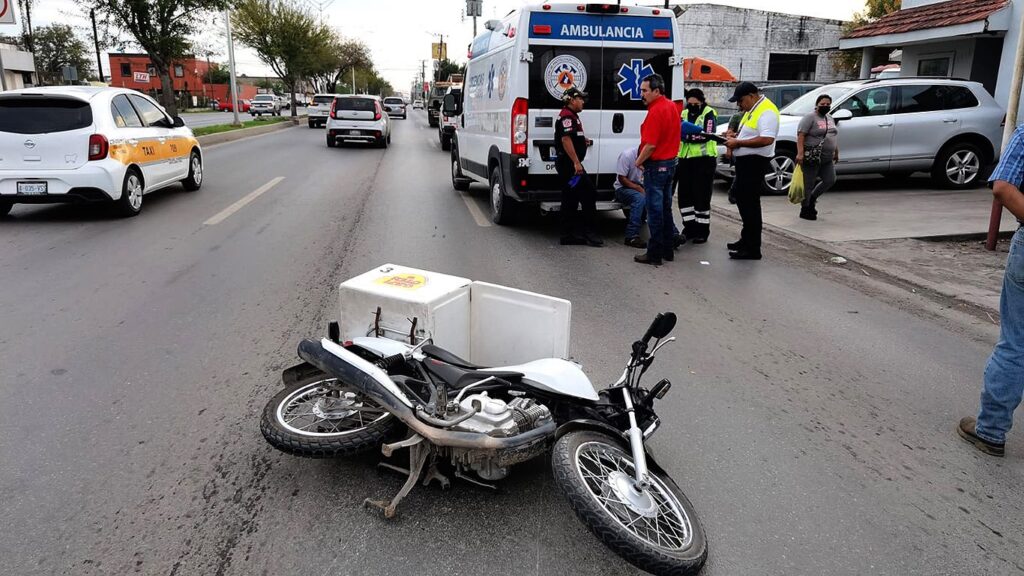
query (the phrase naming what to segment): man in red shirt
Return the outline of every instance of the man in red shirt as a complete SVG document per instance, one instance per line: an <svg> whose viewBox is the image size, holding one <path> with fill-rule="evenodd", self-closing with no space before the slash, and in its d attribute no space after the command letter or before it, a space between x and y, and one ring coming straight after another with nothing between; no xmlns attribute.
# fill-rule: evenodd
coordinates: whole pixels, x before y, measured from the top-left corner
<svg viewBox="0 0 1024 576"><path fill-rule="evenodd" d="M676 105L665 96L665 81L660 75L654 74L645 78L641 85L641 96L649 111L641 128L641 148L635 165L644 170L644 183L650 238L646 253L635 256L634 261L641 263L655 265L674 260L674 223L672 219L672 186L681 137L679 115Z"/></svg>

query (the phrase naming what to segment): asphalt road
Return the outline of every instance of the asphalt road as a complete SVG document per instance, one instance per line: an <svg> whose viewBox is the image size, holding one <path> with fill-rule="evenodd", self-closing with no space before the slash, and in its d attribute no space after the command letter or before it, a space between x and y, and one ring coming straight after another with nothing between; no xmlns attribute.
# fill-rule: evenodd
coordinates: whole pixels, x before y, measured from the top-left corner
<svg viewBox="0 0 1024 576"><path fill-rule="evenodd" d="M364 497L390 497L403 481L392 473L377 475L374 457L345 461L306 461L275 452L259 436L258 419L302 337L322 334L337 308L337 282L386 262L403 263L572 299L574 354L596 383L613 381L633 340L657 311L674 310L680 317L677 346L661 356L650 377L672 377L676 386L659 406L664 424L651 441L662 462L697 507L710 539L706 575L1024 574L1024 440L1015 432L1003 460L980 455L953 435L955 421L975 410L983 367L996 333L991 323L851 270L838 270L801 246L771 240L762 262L731 262L722 244L736 238L737 228L716 218L710 244L684 247L673 264L656 269L635 265L621 241L621 215L601 217L606 248L560 247L553 222L537 217L516 228L486 225L484 187L460 196L449 185L447 160L421 113L397 122L391 149L325 148L323 131L300 127L206 149L206 184L197 194L174 189L146 197L141 216L120 221L99 208L17 206L0 225L0 499L3 503L0 574L157 574L492 575L637 574L596 541L573 516L542 459L516 468L497 494L457 482L453 491L417 487L392 522L361 507ZM226 208L275 180L276 184L234 212Z"/></svg>
<svg viewBox="0 0 1024 576"><path fill-rule="evenodd" d="M187 126L193 128L223 124L230 124L233 120L233 113L228 111L214 112L188 113L181 116ZM239 117L240 121L252 120L254 117L247 112L240 112ZM302 115L305 111L305 107L297 107L297 113ZM286 116L290 115L290 110L282 110L282 115Z"/></svg>

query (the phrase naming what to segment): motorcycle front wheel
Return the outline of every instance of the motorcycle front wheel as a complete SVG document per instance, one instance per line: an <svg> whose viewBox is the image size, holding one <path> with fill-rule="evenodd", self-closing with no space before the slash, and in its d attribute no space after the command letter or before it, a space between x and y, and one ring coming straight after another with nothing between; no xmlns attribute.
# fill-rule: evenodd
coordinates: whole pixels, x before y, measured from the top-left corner
<svg viewBox="0 0 1024 576"><path fill-rule="evenodd" d="M657 575L697 574L707 559L707 548L705 534L693 506L675 483L668 476L649 471L650 485L641 491L633 485L634 468L632 455L619 442L604 434L592 431L569 432L557 441L552 451L552 463L555 480L578 517L598 539L620 556L638 568Z"/></svg>
<svg viewBox="0 0 1024 576"><path fill-rule="evenodd" d="M275 448L293 455L316 458L352 456L379 447L387 436L399 425L397 419L373 401L335 379L319 375L298 382L284 388L265 406L260 427L263 436Z"/></svg>

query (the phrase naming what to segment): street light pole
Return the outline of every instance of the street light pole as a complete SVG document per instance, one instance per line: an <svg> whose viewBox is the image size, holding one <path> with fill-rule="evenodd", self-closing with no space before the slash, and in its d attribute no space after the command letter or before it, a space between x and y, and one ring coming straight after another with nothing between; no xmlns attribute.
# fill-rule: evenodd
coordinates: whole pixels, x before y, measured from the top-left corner
<svg viewBox="0 0 1024 576"><path fill-rule="evenodd" d="M98 41L98 37L96 24L95 11L94 9L90 9L90 15L94 39L94 43L97 61L97 68L99 80L103 84L105 81L102 66L102 61L100 55L100 49Z"/></svg>
<svg viewBox="0 0 1024 576"><path fill-rule="evenodd" d="M228 48L230 83L231 98L233 115L233 125L237 126L241 124L239 117L239 105L236 78L235 60L234 56L233 43L230 14L230 10L225 10L225 14L227 33Z"/></svg>

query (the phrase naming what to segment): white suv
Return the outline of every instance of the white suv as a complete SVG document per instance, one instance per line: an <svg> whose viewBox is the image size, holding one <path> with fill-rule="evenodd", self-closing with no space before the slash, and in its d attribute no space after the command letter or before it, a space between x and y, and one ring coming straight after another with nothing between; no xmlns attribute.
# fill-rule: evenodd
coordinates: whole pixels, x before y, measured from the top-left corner
<svg viewBox="0 0 1024 576"><path fill-rule="evenodd" d="M334 99L329 112L326 141L328 147L335 147L339 141L354 141L372 143L382 148L387 148L391 140L391 129L390 118L384 111L379 97L370 95L338 95Z"/></svg>
<svg viewBox="0 0 1024 576"><path fill-rule="evenodd" d="M279 116L281 113L281 105L277 96L268 93L266 94L257 94L251 101L249 112L254 116L260 116L263 114L268 114L272 116Z"/></svg>
<svg viewBox="0 0 1024 576"><path fill-rule="evenodd" d="M113 201L121 214L131 217L140 211L144 194L182 181L186 190L198 190L203 182L203 155L197 140L179 117L170 118L157 103L144 94L123 88L64 86L14 90L0 94L0 215L7 214L14 204L72 203Z"/></svg>
<svg viewBox="0 0 1024 576"><path fill-rule="evenodd" d="M833 99L832 116L838 122L840 161L836 166L837 174L878 173L890 178L902 178L919 171L930 172L936 185L946 188L967 188L982 183L984 169L998 159L1005 112L980 83L952 79L902 77L898 78L850 81L824 86L807 93L780 110L781 117L775 157L771 161L772 171L765 177L765 193L786 193L791 182L796 152L797 127L801 118L812 111L818 97L826 94ZM724 156L720 156L718 175L731 179L734 170ZM727 121L722 121L718 131L724 131Z"/></svg>
<svg viewBox="0 0 1024 576"><path fill-rule="evenodd" d="M307 110L308 125L310 129L320 126L325 126L334 100L337 94L320 93L313 96L311 103Z"/></svg>

